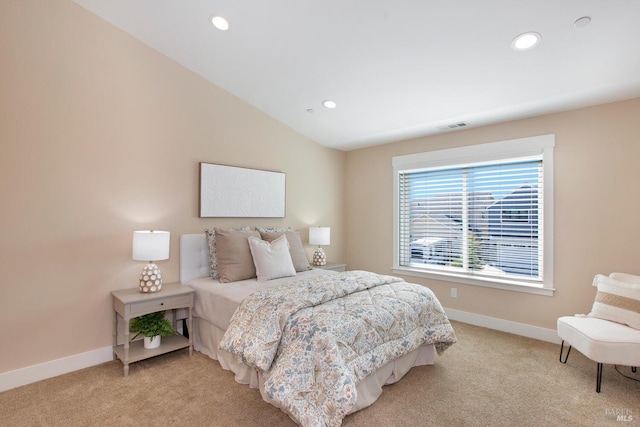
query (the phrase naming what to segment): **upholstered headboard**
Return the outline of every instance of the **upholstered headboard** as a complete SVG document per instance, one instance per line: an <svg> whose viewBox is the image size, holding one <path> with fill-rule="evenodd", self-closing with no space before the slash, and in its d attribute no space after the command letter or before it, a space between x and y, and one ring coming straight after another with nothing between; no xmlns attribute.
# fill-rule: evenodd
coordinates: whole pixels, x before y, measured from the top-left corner
<svg viewBox="0 0 640 427"><path fill-rule="evenodd" d="M180 281L183 285L192 279L209 276L210 272L208 249L206 235L203 233L199 234L185 234L180 236Z"/></svg>

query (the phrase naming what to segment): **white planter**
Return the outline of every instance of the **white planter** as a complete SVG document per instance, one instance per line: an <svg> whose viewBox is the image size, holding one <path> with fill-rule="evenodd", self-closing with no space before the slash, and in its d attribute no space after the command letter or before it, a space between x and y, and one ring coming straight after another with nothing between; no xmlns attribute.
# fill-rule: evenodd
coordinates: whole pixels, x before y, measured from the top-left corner
<svg viewBox="0 0 640 427"><path fill-rule="evenodd" d="M161 342L161 337L159 334L158 336L150 337L144 337L144 348L147 349L153 349L159 347Z"/></svg>

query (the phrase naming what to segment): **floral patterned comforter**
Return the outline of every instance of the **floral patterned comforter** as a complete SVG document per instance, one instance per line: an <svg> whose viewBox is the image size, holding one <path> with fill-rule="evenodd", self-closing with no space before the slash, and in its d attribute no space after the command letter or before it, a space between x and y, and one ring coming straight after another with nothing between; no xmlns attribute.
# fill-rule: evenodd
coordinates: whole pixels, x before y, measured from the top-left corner
<svg viewBox="0 0 640 427"><path fill-rule="evenodd" d="M430 289L423 286L407 283L400 278L361 271L351 271L296 282L255 292L246 298L235 313L219 347L235 355L241 362L262 371L265 379L265 393L270 402L286 411L303 426L338 426L356 401L356 384L381 366L408 353L426 343L434 344L439 354L456 341L454 332L440 303Z"/></svg>

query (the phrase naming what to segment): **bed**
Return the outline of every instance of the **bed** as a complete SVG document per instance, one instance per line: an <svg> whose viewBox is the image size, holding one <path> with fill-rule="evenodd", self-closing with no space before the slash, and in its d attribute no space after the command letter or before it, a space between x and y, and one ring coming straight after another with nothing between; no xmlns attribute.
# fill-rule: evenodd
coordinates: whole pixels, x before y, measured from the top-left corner
<svg viewBox="0 0 640 427"><path fill-rule="evenodd" d="M388 347L380 354L367 355L364 363L348 365L349 370L358 372L344 373L345 366L337 367L345 356L326 345L326 338L319 338L313 343L303 343L302 353L288 357L289 348L300 346L282 335L285 327L281 327L287 320L281 314L275 315L275 328L273 324L263 329L258 329L274 318L273 314L260 317L256 307L267 305L290 294L306 293L304 300L312 302L294 309L302 314L309 310L321 311L315 299L342 307L342 300L335 296L345 292L334 283L350 283L350 287L364 286L366 293L386 288L370 282L380 282L387 287L397 280L400 286L421 286L407 284L400 279L363 272L348 272L342 273L320 269L312 269L298 272L293 276L264 281L253 279L224 283L212 279L207 234L183 234L180 239L180 282L195 290L192 330L194 348L219 362L221 367L234 373L237 382L259 389L264 400L281 409L301 425L340 425L344 416L369 406L381 395L383 385L396 383L414 366L434 364L435 355L455 342L455 335L435 295L429 297L434 307L428 315L434 326L429 328L430 339L414 348L403 348L412 339L402 338L404 344ZM329 389L316 390L329 376L334 383ZM320 365L330 366L332 371L319 378ZM299 335L297 320L287 327ZM242 341L246 335L259 341L247 344ZM337 327L327 321L325 312L325 323L319 329ZM318 346L327 347L327 355L322 356ZM271 347L275 341L288 344ZM277 396L285 392L294 394L286 397ZM280 305L290 307L293 303L289 302ZM372 339L359 337L368 343ZM302 319L307 321L307 314L303 314ZM362 297L364 292L354 292ZM252 356L248 351L258 351ZM336 295L330 295L334 287ZM334 307L329 307L329 316ZM294 374L299 374L294 383Z"/></svg>

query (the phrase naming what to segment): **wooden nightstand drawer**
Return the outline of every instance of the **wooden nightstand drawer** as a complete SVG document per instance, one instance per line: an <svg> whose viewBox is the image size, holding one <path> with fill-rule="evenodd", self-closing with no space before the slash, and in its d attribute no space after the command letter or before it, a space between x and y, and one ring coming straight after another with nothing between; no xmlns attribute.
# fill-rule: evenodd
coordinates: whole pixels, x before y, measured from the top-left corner
<svg viewBox="0 0 640 427"><path fill-rule="evenodd" d="M140 301L129 304L130 310L130 314L133 316L164 310L191 306L192 295L179 295L177 296L160 298L147 301Z"/></svg>

